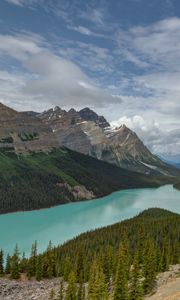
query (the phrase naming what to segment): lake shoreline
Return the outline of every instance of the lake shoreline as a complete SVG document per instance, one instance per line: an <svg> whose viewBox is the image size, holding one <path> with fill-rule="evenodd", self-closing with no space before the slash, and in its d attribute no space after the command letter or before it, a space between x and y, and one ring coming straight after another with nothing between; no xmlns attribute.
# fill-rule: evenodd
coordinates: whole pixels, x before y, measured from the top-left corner
<svg viewBox="0 0 180 300"><path fill-rule="evenodd" d="M56 205L49 206L35 209L27 210L20 210L1 213L0 211L0 217L3 215L7 215L11 214L22 213L38 211L46 210L57 207L64 205L74 204L83 202L87 202L97 200L102 199L111 195L115 193L128 190L139 189L157 189L163 186L170 185L172 185L175 189L180 190L180 189L175 186L175 184L169 183L165 183L161 184L152 186L142 187L129 187L120 189L113 191L110 193L105 194L100 197L90 199L86 199L80 200L80 199L76 201L69 201L65 203L60 203Z"/></svg>
<svg viewBox="0 0 180 300"><path fill-rule="evenodd" d="M146 209L156 207L162 208L180 213L180 209L179 192L171 184L157 188L128 189L115 192L105 197L87 201L75 202L50 208L33 211L20 212L8 214L4 214L0 216L0 248L4 249L6 253L11 253L17 243L18 243L19 249L27 254L30 252L31 247L36 239L38 242L38 251L43 252L46 248L50 239L55 246L63 243L82 233L99 228L114 224L123 220L131 218Z"/></svg>

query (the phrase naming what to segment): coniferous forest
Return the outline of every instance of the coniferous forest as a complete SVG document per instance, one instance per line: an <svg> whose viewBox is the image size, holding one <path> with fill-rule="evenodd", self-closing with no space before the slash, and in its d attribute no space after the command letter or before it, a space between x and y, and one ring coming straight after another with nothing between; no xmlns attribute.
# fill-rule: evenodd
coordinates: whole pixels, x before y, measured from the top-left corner
<svg viewBox="0 0 180 300"><path fill-rule="evenodd" d="M96 198L104 196L121 189L152 187L157 187L165 184L177 182L174 177L162 176L149 176L129 171L76 152L63 148L59 148L47 153L33 153L27 156L21 155L17 156L15 153L9 153L0 151L0 213L4 213L18 211L22 211L45 208L60 204L78 201L87 199L87 195L79 197L76 192L74 194L74 188L83 186Z"/></svg>
<svg viewBox="0 0 180 300"><path fill-rule="evenodd" d="M85 233L62 245L54 248L51 242L44 253L38 255L38 244L36 241L32 246L30 258L26 258L25 254L21 254L17 244L12 256L8 255L5 258L1 249L0 253L0 275L16 279L20 278L21 273L25 273L30 281L33 278L39 281L44 278L50 279L54 277L59 277L59 294L57 299L52 289L48 299L69 300L94 300L104 300L108 299L117 300L142 300L146 294L152 293L156 286L156 277L158 273L166 271L170 265L180 263L180 215L162 209L155 208L144 211L134 218L110 226Z"/></svg>

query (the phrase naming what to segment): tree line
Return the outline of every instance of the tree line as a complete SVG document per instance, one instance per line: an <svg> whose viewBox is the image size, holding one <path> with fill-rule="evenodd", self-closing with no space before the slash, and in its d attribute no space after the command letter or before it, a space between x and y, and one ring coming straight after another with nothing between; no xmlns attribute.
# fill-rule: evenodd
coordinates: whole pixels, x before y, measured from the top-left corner
<svg viewBox="0 0 180 300"><path fill-rule="evenodd" d="M1 276L8 276L14 279L20 278L21 273L26 273L29 279L34 278L39 281L45 278L59 277L60 281L59 292L57 296L52 289L48 299L69 300L110 300L140 300L144 298L144 295L151 293L156 285L156 277L158 273L168 270L169 265L180 263L180 216L161 209L150 209L131 219L117 224L83 234L61 246L55 247L50 242L45 252L38 255L38 247L36 241L32 246L30 258L26 258L24 254L20 256L19 250L17 244L12 256L7 255L5 263L2 249L0 252L0 272Z"/></svg>

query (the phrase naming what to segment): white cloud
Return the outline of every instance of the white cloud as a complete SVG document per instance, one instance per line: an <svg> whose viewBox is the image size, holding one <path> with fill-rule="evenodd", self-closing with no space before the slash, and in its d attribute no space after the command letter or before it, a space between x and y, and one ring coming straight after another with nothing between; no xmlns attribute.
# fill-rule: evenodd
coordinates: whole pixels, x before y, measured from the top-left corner
<svg viewBox="0 0 180 300"><path fill-rule="evenodd" d="M6 35L0 35L0 54L3 55L8 55L21 61L26 60L29 56L37 53L41 51L41 47L39 45L42 40L41 38L34 35L32 36L16 35L18 36Z"/></svg>
<svg viewBox="0 0 180 300"><path fill-rule="evenodd" d="M125 75L125 79L119 80L119 94L123 100L120 116L118 123L124 122L128 126L136 131L146 144L153 152L173 155L180 152L180 136L178 133L180 130L180 65L180 18L175 17L168 18L150 25L134 27L126 31L120 30L116 36L117 46L114 53L120 57L123 62L129 62L138 67L140 71ZM118 84L116 84L117 88L118 91Z"/></svg>
<svg viewBox="0 0 180 300"><path fill-rule="evenodd" d="M7 2L15 5L22 6L27 4L31 4L33 1L34 0L6 0Z"/></svg>
<svg viewBox="0 0 180 300"><path fill-rule="evenodd" d="M105 38L109 39L109 37L103 34L99 33L97 33L93 31L86 27L82 26L78 25L80 26L76 26L68 25L67 28L71 30L73 30L80 33L80 34L88 36L93 36L98 37Z"/></svg>
<svg viewBox="0 0 180 300"><path fill-rule="evenodd" d="M93 35L93 32L89 29L87 27L81 26L77 26L79 27L73 27L69 28L72 29L82 34L87 35Z"/></svg>
<svg viewBox="0 0 180 300"><path fill-rule="evenodd" d="M141 116L140 115L136 115L132 117L130 117L124 116L115 121L112 121L111 124L112 127L118 127L123 124L135 131L142 140L151 151L157 154L165 157L168 156L174 156L178 153L180 153L180 134L179 130L163 130L163 129L158 122L152 119L147 120Z"/></svg>
<svg viewBox="0 0 180 300"><path fill-rule="evenodd" d="M131 51L135 56L135 54L141 57L141 60L145 62L150 62L152 66L154 63L155 70L167 70L168 68L179 71L180 45L180 18L175 17L171 18L168 18L158 22L146 27L139 26L131 28L129 31L119 31L117 38L117 42L120 48L123 43L126 50Z"/></svg>
<svg viewBox="0 0 180 300"><path fill-rule="evenodd" d="M71 61L55 54L45 46L45 41L37 36L24 36L20 35L12 36L4 36L0 35L0 52L2 56L7 55L14 58L20 62L26 71L26 78L23 80L21 79L23 83L20 87L18 82L19 76L13 72L13 78L16 79L13 88L14 93L11 93L11 86L8 93L8 87L4 92L4 99L8 98L14 100L14 95L18 96L21 92L21 97L18 99L27 99L31 98L31 104L35 98L42 104L42 110L46 103L53 105L81 107L87 105L100 106L110 102L117 103L115 102L120 102L120 99L112 96L111 94L104 90L92 81L81 69L81 68ZM11 82L6 79L6 87ZM1 89L1 98L3 98L3 89Z"/></svg>

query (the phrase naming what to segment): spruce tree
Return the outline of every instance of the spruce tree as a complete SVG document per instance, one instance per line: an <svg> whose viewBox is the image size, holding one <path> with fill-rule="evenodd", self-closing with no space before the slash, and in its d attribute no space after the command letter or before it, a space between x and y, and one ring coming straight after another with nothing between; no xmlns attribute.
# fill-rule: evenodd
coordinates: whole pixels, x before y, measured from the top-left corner
<svg viewBox="0 0 180 300"><path fill-rule="evenodd" d="M68 281L68 286L66 291L65 300L77 300L77 282L75 273L72 271L69 276Z"/></svg>
<svg viewBox="0 0 180 300"><path fill-rule="evenodd" d="M20 275L20 269L19 264L20 260L19 257L19 253L18 246L16 245L13 256L12 255L11 271L11 278L14 279L19 279Z"/></svg>
<svg viewBox="0 0 180 300"><path fill-rule="evenodd" d="M11 272L11 260L12 260L10 255L8 253L6 260L5 272L6 274L10 274Z"/></svg>
<svg viewBox="0 0 180 300"><path fill-rule="evenodd" d="M23 251L23 255L21 261L20 259L20 263L19 268L21 273L25 273L26 271L27 264L27 260L25 256L25 254Z"/></svg>
<svg viewBox="0 0 180 300"><path fill-rule="evenodd" d="M32 246L30 259L29 262L30 262L28 272L28 278L32 278L30 277L35 276L36 272L37 255L37 241L35 241L35 242Z"/></svg>
<svg viewBox="0 0 180 300"><path fill-rule="evenodd" d="M130 276L130 289L129 296L128 300L142 300L143 298L143 293L141 279L142 279L141 268L139 262L139 258L138 251L136 251L134 255L133 265L132 266Z"/></svg>
<svg viewBox="0 0 180 300"><path fill-rule="evenodd" d="M145 251L143 254L143 274L144 278L143 287L144 293L146 294L152 291L152 290L155 286L156 280L157 259L156 254L156 250L154 246L154 242L152 240L148 240L146 244Z"/></svg>
<svg viewBox="0 0 180 300"><path fill-rule="evenodd" d="M104 300L108 299L108 291L105 276L103 272L103 270L100 264L97 259L94 259L90 272L89 282L88 287L88 300Z"/></svg>
<svg viewBox="0 0 180 300"><path fill-rule="evenodd" d="M118 261L117 268L115 276L114 288L113 295L113 300L127 300L128 298L128 286L129 266L129 246L128 242L125 242L121 245L120 245L118 257Z"/></svg>
<svg viewBox="0 0 180 300"><path fill-rule="evenodd" d="M43 261L44 265L43 267L44 271L43 272L45 277L50 278L52 278L55 274L55 257L53 252L51 240L48 245L44 260Z"/></svg>
<svg viewBox="0 0 180 300"><path fill-rule="evenodd" d="M36 267L35 276L37 281L40 281L42 279L43 275L43 268L42 261L42 257L40 254L37 258L36 263Z"/></svg>

